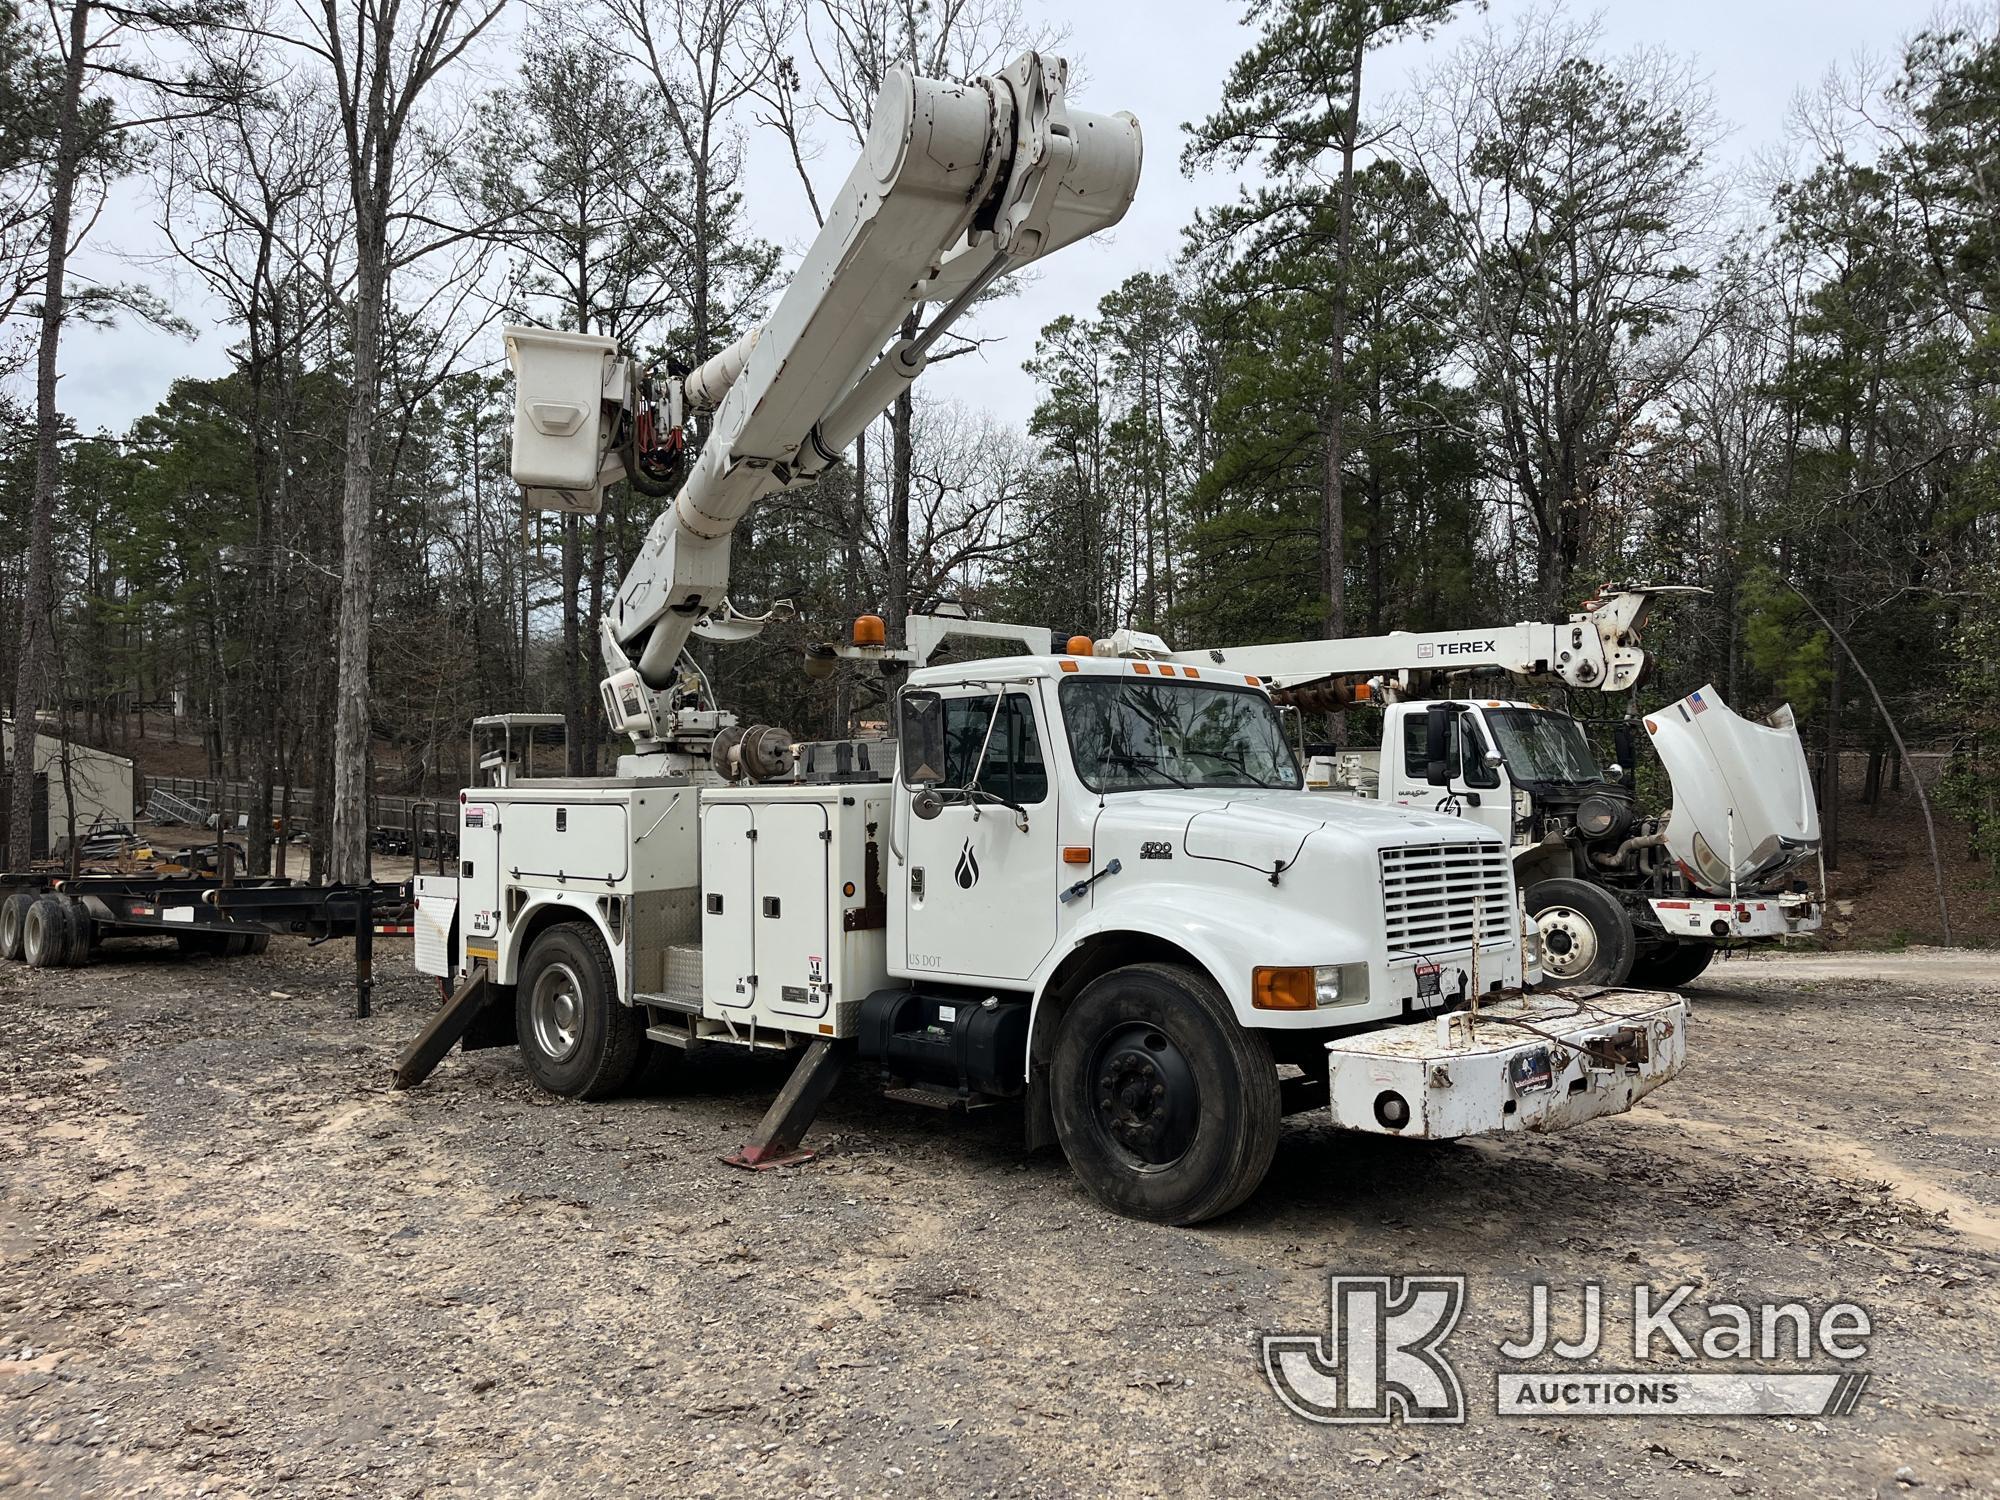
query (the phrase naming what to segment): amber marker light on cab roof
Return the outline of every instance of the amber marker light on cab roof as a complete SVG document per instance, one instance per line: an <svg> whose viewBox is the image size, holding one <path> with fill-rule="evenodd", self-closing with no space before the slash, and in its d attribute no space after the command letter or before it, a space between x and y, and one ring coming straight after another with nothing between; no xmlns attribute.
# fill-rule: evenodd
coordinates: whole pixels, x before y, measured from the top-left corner
<svg viewBox="0 0 2000 1500"><path fill-rule="evenodd" d="M1075 673L1081 671L1078 664L1074 659L1064 658L1059 661L1060 671L1067 673Z"/></svg>
<svg viewBox="0 0 2000 1500"><path fill-rule="evenodd" d="M1079 634L1069 638L1064 651L1071 656L1088 657L1094 655L1094 643L1091 637Z"/></svg>

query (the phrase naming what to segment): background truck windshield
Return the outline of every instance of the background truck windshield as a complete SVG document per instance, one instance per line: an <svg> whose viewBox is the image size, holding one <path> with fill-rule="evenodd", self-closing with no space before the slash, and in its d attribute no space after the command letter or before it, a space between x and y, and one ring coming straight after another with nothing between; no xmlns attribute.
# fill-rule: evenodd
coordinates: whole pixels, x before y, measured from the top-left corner
<svg viewBox="0 0 2000 1500"><path fill-rule="evenodd" d="M1580 724L1565 716L1538 710L1500 709L1487 711L1487 722L1509 771L1517 781L1552 782L1579 784L1603 780L1602 772Z"/></svg>
<svg viewBox="0 0 2000 1500"><path fill-rule="evenodd" d="M1260 692L1209 684L1124 677L1072 677L1062 683L1060 695L1071 750L1079 776L1093 791L1110 792L1167 786L1300 788L1303 778L1275 707Z"/></svg>

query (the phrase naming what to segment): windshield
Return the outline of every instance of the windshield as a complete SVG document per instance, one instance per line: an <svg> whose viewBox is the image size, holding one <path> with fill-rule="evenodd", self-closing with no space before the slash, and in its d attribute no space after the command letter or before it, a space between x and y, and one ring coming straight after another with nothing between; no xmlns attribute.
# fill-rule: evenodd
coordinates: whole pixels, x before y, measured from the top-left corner
<svg viewBox="0 0 2000 1500"><path fill-rule="evenodd" d="M1500 709L1487 711L1486 718L1496 744L1511 774L1518 781L1582 784L1604 779L1581 725L1566 716L1542 710Z"/></svg>
<svg viewBox="0 0 2000 1500"><path fill-rule="evenodd" d="M1114 792L1166 786L1300 788L1300 771L1277 711L1265 696L1252 690L1181 681L1092 676L1068 678L1059 690L1071 751L1080 778L1095 792Z"/></svg>

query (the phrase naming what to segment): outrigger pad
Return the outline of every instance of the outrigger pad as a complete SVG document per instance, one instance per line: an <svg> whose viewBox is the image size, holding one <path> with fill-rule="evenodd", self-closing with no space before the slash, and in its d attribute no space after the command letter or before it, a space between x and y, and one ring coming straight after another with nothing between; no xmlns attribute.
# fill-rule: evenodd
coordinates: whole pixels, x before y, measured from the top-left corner
<svg viewBox="0 0 2000 1500"><path fill-rule="evenodd" d="M458 989L444 1004L402 1054L393 1077L393 1086L400 1090L412 1088L428 1078L456 1042L469 1031L491 998L487 965L481 964L475 967Z"/></svg>
<svg viewBox="0 0 2000 1500"><path fill-rule="evenodd" d="M813 1041L748 1141L720 1159L726 1164L750 1170L763 1170L804 1163L818 1154L800 1147L801 1140L837 1081L852 1048L850 1043L823 1038Z"/></svg>

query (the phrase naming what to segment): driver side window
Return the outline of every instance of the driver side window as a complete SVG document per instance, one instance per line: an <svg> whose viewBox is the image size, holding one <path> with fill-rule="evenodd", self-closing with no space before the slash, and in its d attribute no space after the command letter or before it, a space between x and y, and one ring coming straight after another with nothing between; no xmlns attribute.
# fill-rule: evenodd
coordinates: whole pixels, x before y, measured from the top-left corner
<svg viewBox="0 0 2000 1500"><path fill-rule="evenodd" d="M978 778L981 786L1026 807L1047 800L1048 776L1031 700L1026 693L1009 692L1002 704ZM944 705L946 750L945 786L965 786L973 780L973 766L993 715L994 697L990 694L947 699Z"/></svg>

